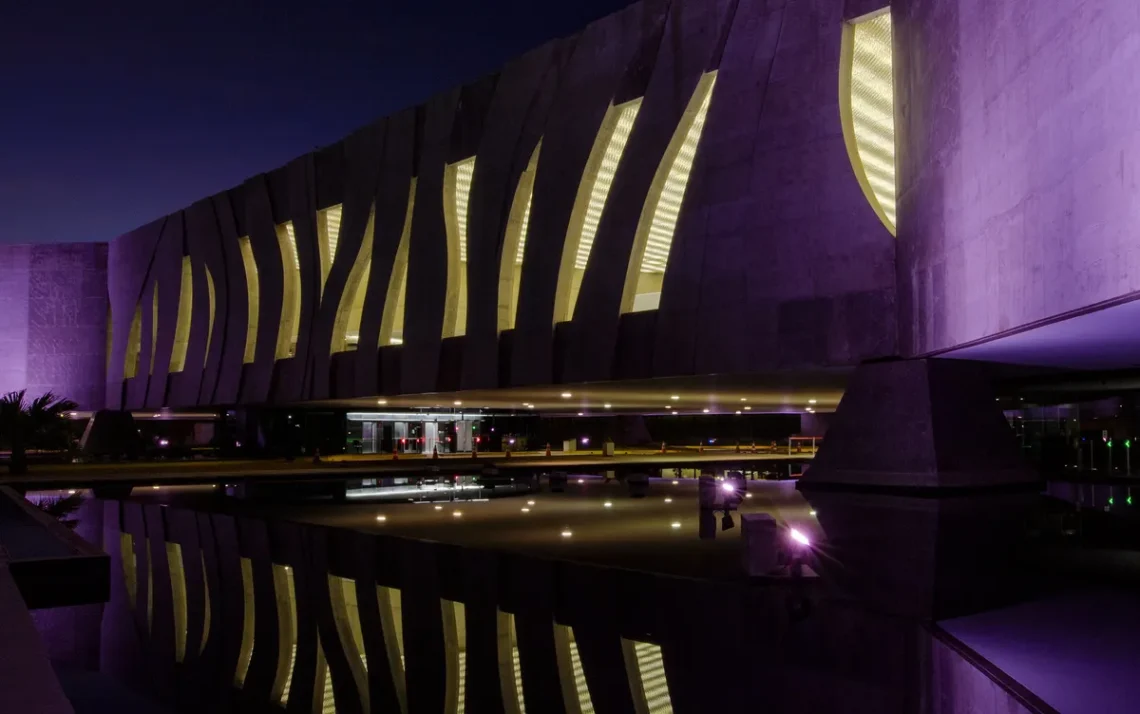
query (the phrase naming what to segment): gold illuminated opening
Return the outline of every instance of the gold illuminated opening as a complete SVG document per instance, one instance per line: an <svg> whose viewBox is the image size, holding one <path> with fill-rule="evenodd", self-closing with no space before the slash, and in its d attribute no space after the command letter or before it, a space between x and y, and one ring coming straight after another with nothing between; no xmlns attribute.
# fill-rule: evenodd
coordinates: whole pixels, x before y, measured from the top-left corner
<svg viewBox="0 0 1140 714"><path fill-rule="evenodd" d="M334 325L330 352L335 353L357 348L364 300L367 292L372 257L375 215L375 204L370 211L363 239L340 299Z"/></svg>
<svg viewBox="0 0 1140 714"><path fill-rule="evenodd" d="M464 714L465 708L466 657L465 603L447 600L441 600L446 657L446 683L444 711L453 714Z"/></svg>
<svg viewBox="0 0 1140 714"><path fill-rule="evenodd" d="M318 245L321 265L321 291L322 297L326 282L336 255L342 218L342 205L337 205L317 212Z"/></svg>
<svg viewBox="0 0 1140 714"><path fill-rule="evenodd" d="M468 211L475 161L473 157L445 167L444 180L444 212L448 251L448 277L444 319L443 338L465 335L467 304L467 251Z"/></svg>
<svg viewBox="0 0 1140 714"><path fill-rule="evenodd" d="M173 348L170 360L170 372L175 373L184 371L192 317L193 293L193 271L190 256L183 256L181 270L179 303Z"/></svg>
<svg viewBox="0 0 1140 714"><path fill-rule="evenodd" d="M840 76L840 111L844 137L851 164L866 198L893 236L896 229L896 195L891 14L889 7L845 24L842 41Z"/></svg>
<svg viewBox="0 0 1140 714"><path fill-rule="evenodd" d="M581 283L609 193L627 142L632 130L642 102L641 98L616 106L610 106L598 132L581 180L569 224L561 262L555 302L555 322L572 319Z"/></svg>
<svg viewBox="0 0 1140 714"><path fill-rule="evenodd" d="M576 644L572 628L555 623L554 634L556 657L560 674L560 680L563 696L564 705L568 714L593 714L594 710L582 662Z"/></svg>
<svg viewBox="0 0 1140 714"><path fill-rule="evenodd" d="M136 556L134 548L133 538L129 533L120 532L120 554L122 562L123 572L128 604L133 610L136 606L138 581L137 576Z"/></svg>
<svg viewBox="0 0 1140 714"><path fill-rule="evenodd" d="M256 341L258 325L259 305L259 283L258 272L249 237L241 237L239 241L239 246L242 257L246 281L247 295L247 325L243 363L248 364L255 362L256 352Z"/></svg>
<svg viewBox="0 0 1140 714"><path fill-rule="evenodd" d="M299 256L292 221L276 226L276 231L281 258L283 273L283 287L281 321L278 332L276 351L276 359L285 359L295 355L299 331L301 300L301 286Z"/></svg>
<svg viewBox="0 0 1140 714"><path fill-rule="evenodd" d="M329 575L330 598L341 647L346 656L361 699L361 711L370 712L370 700L367 662L359 613L359 608L356 592L355 580Z"/></svg>
<svg viewBox="0 0 1140 714"><path fill-rule="evenodd" d="M672 705L660 646L652 643L629 640L622 638L622 646L624 659L635 711L639 714L672 714Z"/></svg>
<svg viewBox="0 0 1140 714"><path fill-rule="evenodd" d="M525 246L529 222L537 164L541 147L541 140L534 150L525 171L520 175L511 207L502 248L498 297L498 330L514 329Z"/></svg>
<svg viewBox="0 0 1140 714"><path fill-rule="evenodd" d="M142 308L141 303L136 305L129 329L124 364L124 377L128 379L137 376L141 349L141 332Z"/></svg>
<svg viewBox="0 0 1140 714"><path fill-rule="evenodd" d="M525 714L525 707L521 669L521 663L518 646L514 614L497 611L497 626L498 644L497 649L501 691L505 714Z"/></svg>
<svg viewBox="0 0 1140 714"><path fill-rule="evenodd" d="M663 281L679 215L715 85L716 72L709 72L700 79L656 173L640 217L626 278L621 307L621 313L658 309Z"/></svg>
<svg viewBox="0 0 1140 714"><path fill-rule="evenodd" d="M207 361L209 356L215 317L215 289L212 275L208 267L204 265L208 299L208 326L206 340L206 349L203 358L203 364Z"/></svg>
<svg viewBox="0 0 1140 714"><path fill-rule="evenodd" d="M254 645L254 625L255 621L254 594L252 563L249 558L242 557L240 561L241 567L243 598L242 636L234 681L238 689L243 686L249 666Z"/></svg>
<svg viewBox="0 0 1140 714"><path fill-rule="evenodd" d="M412 178L403 227L389 279L381 322L379 345L402 344L403 339L405 304L407 285L408 253L416 188L416 179Z"/></svg>

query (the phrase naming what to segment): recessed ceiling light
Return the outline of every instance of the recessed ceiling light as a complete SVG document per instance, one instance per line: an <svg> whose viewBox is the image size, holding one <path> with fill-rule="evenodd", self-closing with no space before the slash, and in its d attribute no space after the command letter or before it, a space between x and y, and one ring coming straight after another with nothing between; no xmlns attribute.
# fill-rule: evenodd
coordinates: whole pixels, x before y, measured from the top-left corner
<svg viewBox="0 0 1140 714"><path fill-rule="evenodd" d="M572 536L572 531L568 529L561 531L561 537L566 538L568 538Z"/></svg>
<svg viewBox="0 0 1140 714"><path fill-rule="evenodd" d="M568 392L564 392L560 394L562 398L570 398L572 397L572 393Z"/></svg>
<svg viewBox="0 0 1140 714"><path fill-rule="evenodd" d="M377 400L377 405L385 405L387 404L387 400L385 399L381 399Z"/></svg>
<svg viewBox="0 0 1140 714"><path fill-rule="evenodd" d="M750 499L754 496L750 493L746 493L745 496L746 499Z"/></svg>
<svg viewBox="0 0 1140 714"><path fill-rule="evenodd" d="M680 529L682 525L681 522L672 522L671 524L671 528L674 529Z"/></svg>
<svg viewBox="0 0 1140 714"><path fill-rule="evenodd" d="M744 410L751 410L751 406L746 406L745 405Z"/></svg>
<svg viewBox="0 0 1140 714"><path fill-rule="evenodd" d="M670 405L666 405L666 409L668 410L672 410L674 408Z"/></svg>
<svg viewBox="0 0 1140 714"><path fill-rule="evenodd" d="M577 484L583 484L585 483L585 479L581 478L579 478L577 482L579 483Z"/></svg>
<svg viewBox="0 0 1140 714"><path fill-rule="evenodd" d="M748 398L742 397L740 399L741 402L746 402Z"/></svg>
<svg viewBox="0 0 1140 714"><path fill-rule="evenodd" d="M674 415L678 415L681 413L677 411L671 411L670 413Z"/></svg>
<svg viewBox="0 0 1140 714"><path fill-rule="evenodd" d="M522 513L528 513L530 512L530 508L526 507L524 507L520 509Z"/></svg>
<svg viewBox="0 0 1140 714"><path fill-rule="evenodd" d="M441 505L435 505L434 508L434 510L441 511L443 508L443 506Z"/></svg>
<svg viewBox="0 0 1140 714"><path fill-rule="evenodd" d="M456 400L452 403L456 406L461 406L463 402L459 400Z"/></svg>
<svg viewBox="0 0 1140 714"><path fill-rule="evenodd" d="M808 403L813 405L817 403L817 399L812 398L814 399L808 399Z"/></svg>
<svg viewBox="0 0 1140 714"><path fill-rule="evenodd" d="M606 403L602 406L606 409L610 409L612 405L610 403Z"/></svg>
<svg viewBox="0 0 1140 714"><path fill-rule="evenodd" d="M381 522L387 521L386 520L386 516L384 515L380 515L376 516L376 521Z"/></svg>
<svg viewBox="0 0 1140 714"><path fill-rule="evenodd" d="M584 414L583 412L579 412L578 411L577 416L581 417L585 415Z"/></svg>
<svg viewBox="0 0 1140 714"><path fill-rule="evenodd" d="M711 411L707 408L705 408L701 411L706 414L710 412Z"/></svg>
<svg viewBox="0 0 1140 714"><path fill-rule="evenodd" d="M535 405L533 404L529 404L528 407L530 409L534 409L535 407Z"/></svg>
<svg viewBox="0 0 1140 714"><path fill-rule="evenodd" d="M602 504L606 508L612 508L612 502L608 501L607 501Z"/></svg>
<svg viewBox="0 0 1140 714"><path fill-rule="evenodd" d="M672 498L668 497L667 496L664 500L665 503L672 503Z"/></svg>
<svg viewBox="0 0 1140 714"><path fill-rule="evenodd" d="M670 399L675 401L680 399L680 396L678 395L671 395Z"/></svg>
<svg viewBox="0 0 1140 714"><path fill-rule="evenodd" d="M741 412L743 411L737 410L736 409L735 414L739 415L743 413Z"/></svg>

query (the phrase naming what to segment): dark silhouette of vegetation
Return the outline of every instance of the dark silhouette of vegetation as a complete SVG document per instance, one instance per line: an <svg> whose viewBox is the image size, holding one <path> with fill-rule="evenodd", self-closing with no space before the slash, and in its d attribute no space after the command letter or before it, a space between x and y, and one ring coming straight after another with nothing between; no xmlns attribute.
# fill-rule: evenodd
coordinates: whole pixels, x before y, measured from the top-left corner
<svg viewBox="0 0 1140 714"><path fill-rule="evenodd" d="M70 400L62 399L49 392L30 401L26 401L26 389L9 393L0 398L0 447L10 449L9 474L25 474L28 467L27 453L29 449L60 450L70 448L72 440L68 422L68 413L76 409L76 404Z"/></svg>
<svg viewBox="0 0 1140 714"><path fill-rule="evenodd" d="M80 494L71 494L65 497L51 498L45 498L38 503L38 507L45 513L58 521L63 525L74 530L80 521L70 517L82 506L83 498Z"/></svg>

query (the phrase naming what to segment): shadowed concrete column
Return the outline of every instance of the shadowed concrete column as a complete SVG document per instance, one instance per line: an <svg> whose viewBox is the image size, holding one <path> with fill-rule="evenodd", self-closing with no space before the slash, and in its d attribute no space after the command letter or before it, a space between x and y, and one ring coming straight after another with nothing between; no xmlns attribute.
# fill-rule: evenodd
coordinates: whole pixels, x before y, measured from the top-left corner
<svg viewBox="0 0 1140 714"><path fill-rule="evenodd" d="M1034 483L1037 477L1023 464L1014 436L997 404L980 365L956 360L902 360L866 364L857 368L834 415L825 440L800 485L805 488L824 485L920 489L991 487Z"/></svg>

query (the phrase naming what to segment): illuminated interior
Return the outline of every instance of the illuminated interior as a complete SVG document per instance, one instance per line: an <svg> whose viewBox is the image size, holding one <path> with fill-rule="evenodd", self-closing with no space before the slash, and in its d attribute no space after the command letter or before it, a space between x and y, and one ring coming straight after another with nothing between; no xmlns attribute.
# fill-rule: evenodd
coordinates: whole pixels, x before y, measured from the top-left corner
<svg viewBox="0 0 1140 714"><path fill-rule="evenodd" d="M254 643L254 627L255 619L252 563L249 558L240 557L243 592L243 604L242 635L234 682L239 689L243 686L251 659Z"/></svg>
<svg viewBox="0 0 1140 714"><path fill-rule="evenodd" d="M212 338L216 314L216 298L214 282L209 267L204 265L208 299L208 323L206 339L206 347L203 359L203 365L208 359Z"/></svg>
<svg viewBox="0 0 1140 714"><path fill-rule="evenodd" d="M247 297L247 325L243 363L249 364L254 362L256 354L256 341L258 325L259 303L259 287L258 270L248 235L239 239L239 246L242 257L246 281Z"/></svg>
<svg viewBox="0 0 1140 714"><path fill-rule="evenodd" d="M403 344L404 319L407 284L407 278L409 243L416 190L416 179L412 177L404 223L389 279L381 322L379 341L379 346Z"/></svg>
<svg viewBox="0 0 1140 714"><path fill-rule="evenodd" d="M334 325L330 352L334 353L358 348L362 310L370 276L374 234L375 212L375 205L372 205L362 241L340 299ZM337 218L339 226L339 212Z"/></svg>
<svg viewBox="0 0 1140 714"><path fill-rule="evenodd" d="M526 168L519 178L508 219L501 255L497 324L499 330L514 329L525 246L532 202L537 163L541 148L541 140L534 150Z"/></svg>
<svg viewBox="0 0 1140 714"><path fill-rule="evenodd" d="M629 265L622 301L622 313L658 309L663 280L681 208L715 85L716 72L709 72L700 79L656 173L640 217Z"/></svg>
<svg viewBox="0 0 1140 714"><path fill-rule="evenodd" d="M339 204L317 212L318 243L321 265L321 291L322 297L327 279L336 255L342 218L343 205Z"/></svg>
<svg viewBox="0 0 1140 714"><path fill-rule="evenodd" d="M182 257L180 281L180 291L176 326L173 347L171 354L169 370L172 373L183 372L185 365L192 317L193 295L193 275L191 257L187 255Z"/></svg>
<svg viewBox="0 0 1140 714"><path fill-rule="evenodd" d="M896 200L892 50L892 28L889 7L847 24L844 29L840 78L841 118L849 157L865 196L890 232L895 234Z"/></svg>
<svg viewBox="0 0 1140 714"><path fill-rule="evenodd" d="M622 643L630 686L635 705L635 711L651 714L672 714L673 710L668 689L668 683L660 646L652 643L622 639Z"/></svg>
<svg viewBox="0 0 1140 714"><path fill-rule="evenodd" d="M448 248L448 277L444 319L443 338L465 335L467 296L467 251L468 211L475 161L472 157L446 167L444 178L445 220Z"/></svg>
<svg viewBox="0 0 1140 714"><path fill-rule="evenodd" d="M281 317L277 340L276 359L283 359L291 357L295 354L299 330L301 303L301 285L299 259L293 223L287 222L276 227L283 272L283 287Z"/></svg>
<svg viewBox="0 0 1140 714"><path fill-rule="evenodd" d="M555 301L555 322L572 319L580 286L610 190L626 145L643 101L639 98L618 106L611 106L602 122L579 186L564 245Z"/></svg>
<svg viewBox="0 0 1140 714"><path fill-rule="evenodd" d="M136 304L128 333L126 351L124 361L124 378L129 379L137 376L141 347L141 333L142 311L141 304Z"/></svg>

